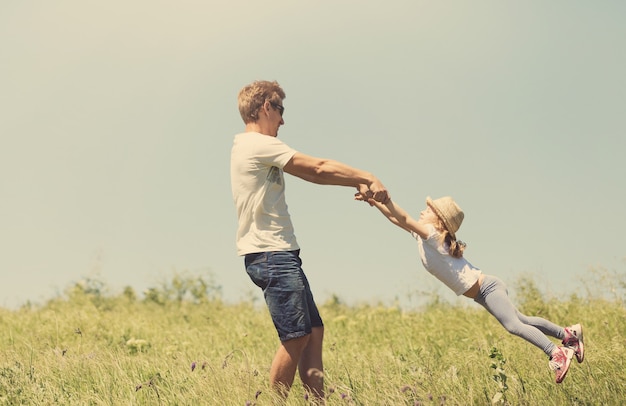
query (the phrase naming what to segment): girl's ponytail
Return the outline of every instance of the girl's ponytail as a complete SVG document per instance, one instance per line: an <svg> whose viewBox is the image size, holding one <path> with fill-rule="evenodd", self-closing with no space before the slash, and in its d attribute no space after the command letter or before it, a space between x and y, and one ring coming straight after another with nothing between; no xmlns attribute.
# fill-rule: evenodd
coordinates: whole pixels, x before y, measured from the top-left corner
<svg viewBox="0 0 626 406"><path fill-rule="evenodd" d="M445 243L449 247L448 252L452 257L456 258L460 258L463 256L464 250L466 247L466 243L462 241L456 239L456 235L454 238L449 232L441 218L438 218L435 226L441 233L441 241Z"/></svg>
<svg viewBox="0 0 626 406"><path fill-rule="evenodd" d="M445 240L449 247L449 255L455 258L461 258L466 247L466 243L462 241L458 240L458 241L449 234L446 229L445 234Z"/></svg>

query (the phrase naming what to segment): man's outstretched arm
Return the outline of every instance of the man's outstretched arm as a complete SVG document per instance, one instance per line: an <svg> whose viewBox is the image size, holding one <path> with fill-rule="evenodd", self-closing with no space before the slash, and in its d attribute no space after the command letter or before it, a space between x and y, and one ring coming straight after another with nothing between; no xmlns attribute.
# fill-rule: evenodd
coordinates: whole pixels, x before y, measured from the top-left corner
<svg viewBox="0 0 626 406"><path fill-rule="evenodd" d="M380 202L385 202L389 199L388 192L386 188L379 179L369 172L358 169L334 160L313 157L297 152L285 166L284 171L292 175L296 176L313 183L325 185L351 186L358 189L360 185L365 184L372 193L371 197Z"/></svg>

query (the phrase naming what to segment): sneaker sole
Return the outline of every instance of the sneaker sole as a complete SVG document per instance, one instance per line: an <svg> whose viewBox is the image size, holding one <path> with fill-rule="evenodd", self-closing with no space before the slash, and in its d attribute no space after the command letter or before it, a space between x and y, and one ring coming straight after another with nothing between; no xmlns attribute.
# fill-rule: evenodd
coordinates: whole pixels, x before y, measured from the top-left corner
<svg viewBox="0 0 626 406"><path fill-rule="evenodd" d="M584 348L583 329L581 324L580 327L580 334L578 338L579 342L579 346L578 347L579 351L575 353L576 358L578 363L582 363L584 360Z"/></svg>
<svg viewBox="0 0 626 406"><path fill-rule="evenodd" d="M583 329L581 324L577 324L579 333L575 335L579 343L578 347L578 351L576 351L576 347L572 346L565 346L570 349L574 350L575 355L578 363L582 363L584 360L584 346Z"/></svg>

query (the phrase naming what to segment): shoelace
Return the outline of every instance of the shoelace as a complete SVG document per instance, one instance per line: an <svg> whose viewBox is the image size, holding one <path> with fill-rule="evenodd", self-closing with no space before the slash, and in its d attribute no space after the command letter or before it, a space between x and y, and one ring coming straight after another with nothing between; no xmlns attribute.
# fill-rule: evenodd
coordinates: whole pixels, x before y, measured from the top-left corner
<svg viewBox="0 0 626 406"><path fill-rule="evenodd" d="M549 363L550 368L555 371L560 370L562 366L563 365L559 362L555 360L550 360Z"/></svg>

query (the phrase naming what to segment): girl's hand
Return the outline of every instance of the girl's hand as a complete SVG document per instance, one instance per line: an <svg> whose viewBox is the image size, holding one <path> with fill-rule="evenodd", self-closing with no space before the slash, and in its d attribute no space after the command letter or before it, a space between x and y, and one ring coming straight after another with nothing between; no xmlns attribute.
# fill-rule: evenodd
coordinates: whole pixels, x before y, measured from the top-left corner
<svg viewBox="0 0 626 406"><path fill-rule="evenodd" d="M359 184L356 189L357 189L358 195L359 193L362 197L361 201L364 201L370 198L374 197L373 193L366 184Z"/></svg>
<svg viewBox="0 0 626 406"><path fill-rule="evenodd" d="M361 192L357 192L354 196L354 199L358 201L362 201L367 202L370 206L374 206L374 199L364 196Z"/></svg>

